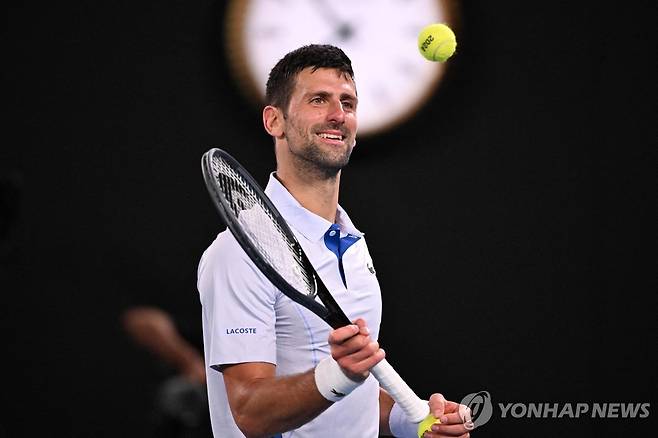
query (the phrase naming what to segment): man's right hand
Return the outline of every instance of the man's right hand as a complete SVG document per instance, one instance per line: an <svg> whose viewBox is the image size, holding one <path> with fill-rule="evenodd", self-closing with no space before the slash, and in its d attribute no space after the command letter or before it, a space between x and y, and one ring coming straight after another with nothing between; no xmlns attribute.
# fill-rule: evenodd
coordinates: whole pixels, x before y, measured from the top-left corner
<svg viewBox="0 0 658 438"><path fill-rule="evenodd" d="M333 359L338 363L346 376L355 381L360 381L365 380L368 376L371 368L384 359L385 353L383 349L379 348L379 344L370 338L368 329L366 323L363 319L357 319L354 324L339 328L332 331L329 336L328 342L330 346Z"/></svg>

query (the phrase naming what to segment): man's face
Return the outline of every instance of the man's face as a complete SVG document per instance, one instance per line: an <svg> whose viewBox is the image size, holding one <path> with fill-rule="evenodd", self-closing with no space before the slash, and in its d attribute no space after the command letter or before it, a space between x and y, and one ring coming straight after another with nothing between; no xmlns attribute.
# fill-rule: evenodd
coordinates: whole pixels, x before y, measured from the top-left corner
<svg viewBox="0 0 658 438"><path fill-rule="evenodd" d="M303 69L297 76L295 87L289 103L284 129L289 153L297 160L302 160L305 166L311 166L329 176L333 176L348 163L351 152L354 145L357 127L357 119L356 115L357 99L355 85L352 79L336 70L323 68L313 72L311 68Z"/></svg>

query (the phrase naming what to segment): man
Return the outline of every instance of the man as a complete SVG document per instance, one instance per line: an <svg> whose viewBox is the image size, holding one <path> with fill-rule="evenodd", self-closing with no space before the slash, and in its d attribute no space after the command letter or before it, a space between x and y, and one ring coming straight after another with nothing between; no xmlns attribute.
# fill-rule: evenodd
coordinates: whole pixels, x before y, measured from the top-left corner
<svg viewBox="0 0 658 438"><path fill-rule="evenodd" d="M265 130L274 138L277 169L271 176L265 191L286 220L329 290L354 324L334 330L313 313L293 302L274 287L251 262L228 231L222 232L204 254L200 263L198 285L203 308L204 342L211 416L216 437L374 437L378 435L416 436L415 429L368 371L386 356L377 342L381 312L380 290L364 238L338 203L341 169L347 164L355 143L358 99L350 60L339 48L312 44L289 53L271 71L266 90L267 105L262 112ZM443 423L426 436L468 436L455 402L447 402L439 393L429 399L430 409ZM328 389L342 384L344 397Z"/></svg>

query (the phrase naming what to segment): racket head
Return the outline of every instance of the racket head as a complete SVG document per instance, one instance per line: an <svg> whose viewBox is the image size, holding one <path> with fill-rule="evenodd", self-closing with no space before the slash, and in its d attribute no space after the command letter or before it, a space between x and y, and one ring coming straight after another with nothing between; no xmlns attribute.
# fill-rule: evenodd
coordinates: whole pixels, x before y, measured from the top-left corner
<svg viewBox="0 0 658 438"><path fill-rule="evenodd" d="M205 183L212 201L226 225L246 253L258 268L277 288L294 301L309 309L335 328L343 326L350 322L328 291L310 262L298 241L284 219L253 177L231 155L219 148L212 148L202 156L202 171ZM321 299L322 304L314 299L317 295Z"/></svg>

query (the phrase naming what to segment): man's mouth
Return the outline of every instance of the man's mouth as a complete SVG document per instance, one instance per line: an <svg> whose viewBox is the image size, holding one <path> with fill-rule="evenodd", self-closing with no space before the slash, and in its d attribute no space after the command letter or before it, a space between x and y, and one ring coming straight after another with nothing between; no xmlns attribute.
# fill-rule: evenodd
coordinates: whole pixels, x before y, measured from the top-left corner
<svg viewBox="0 0 658 438"><path fill-rule="evenodd" d="M316 134L317 135L321 138L328 140L337 141L342 142L344 137L341 133L335 133L321 132Z"/></svg>

